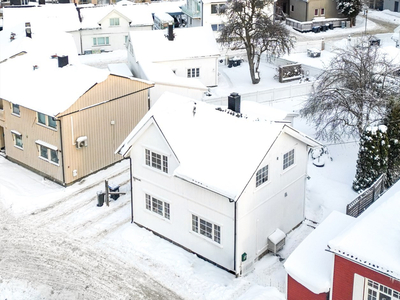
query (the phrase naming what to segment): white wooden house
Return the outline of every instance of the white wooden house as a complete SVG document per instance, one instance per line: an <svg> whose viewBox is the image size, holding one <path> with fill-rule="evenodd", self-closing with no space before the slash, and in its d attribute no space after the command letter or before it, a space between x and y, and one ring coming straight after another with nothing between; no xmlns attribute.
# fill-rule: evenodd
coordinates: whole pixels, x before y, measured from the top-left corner
<svg viewBox="0 0 400 300"><path fill-rule="evenodd" d="M106 51L121 50L125 50L128 39L128 32L138 30L152 30L153 26L153 20L152 15L147 5L129 5L125 6L119 5L112 5L96 7L90 7L80 8L79 12L81 23L81 29L70 32L73 34L78 53L83 54L97 53Z"/></svg>
<svg viewBox="0 0 400 300"><path fill-rule="evenodd" d="M150 32L140 32L138 31L130 33L128 49L128 64L132 72L136 77L155 82L155 86L151 93L151 99L153 104L164 91L169 91L200 100L207 88L218 85L218 68L220 52L210 27L199 27L171 29L169 29L163 30L154 30Z"/></svg>
<svg viewBox="0 0 400 300"><path fill-rule="evenodd" d="M240 111L240 95L231 94L228 109L207 104L166 92L150 110L116 151L125 157L130 157L133 177L133 218L134 222L233 273L239 275L251 270L256 259L268 250L268 240L276 242L272 237L279 233L281 241L287 233L304 220L305 185L307 174L308 147L318 145L318 143L289 126L287 122L248 117Z"/></svg>

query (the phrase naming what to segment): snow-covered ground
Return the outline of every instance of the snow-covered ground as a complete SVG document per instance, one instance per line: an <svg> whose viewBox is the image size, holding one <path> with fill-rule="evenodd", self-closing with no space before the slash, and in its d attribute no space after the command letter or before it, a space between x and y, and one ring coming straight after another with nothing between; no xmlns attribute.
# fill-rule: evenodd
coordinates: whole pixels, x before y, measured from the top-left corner
<svg viewBox="0 0 400 300"><path fill-rule="evenodd" d="M255 270L247 276L238 278L212 265L142 228L130 223L129 165L127 160L96 173L66 189L5 159L0 155L0 299L177 299L222 300L227 299L250 300L285 300L286 274L282 262L275 256L268 254L255 264ZM350 188L354 177L358 146L356 141L349 141L341 144L328 145L330 158L321 169L309 163L306 197L306 221L288 235L286 244L279 255L286 259L299 243L334 209L344 213L347 204L357 195ZM220 76L221 95L232 92L232 88L245 90L264 89L280 84L273 77L276 71L263 64L261 83L255 86L250 83L246 63L239 67L229 69L221 65L221 70L227 76ZM346 29L335 29L322 34L332 36L332 43L326 35L327 48L322 53L321 58L310 58L303 52L292 54L288 59L304 63L323 64L330 57L332 48L347 43L347 32L338 37L337 33ZM97 207L97 192L104 189L104 179L121 186L121 190L129 193L112 202L109 206ZM99 55L81 56L83 62L104 68L107 63L123 62L127 59L124 51ZM270 105L291 111L300 109L304 100L303 96ZM370 11L368 15L400 25L400 14ZM312 136L313 128L302 119L296 118L294 124L296 128ZM389 35L382 35L383 47L394 47ZM365 24L359 23L351 32L362 32ZM368 31L376 25L368 19ZM230 71L236 76L228 76Z"/></svg>

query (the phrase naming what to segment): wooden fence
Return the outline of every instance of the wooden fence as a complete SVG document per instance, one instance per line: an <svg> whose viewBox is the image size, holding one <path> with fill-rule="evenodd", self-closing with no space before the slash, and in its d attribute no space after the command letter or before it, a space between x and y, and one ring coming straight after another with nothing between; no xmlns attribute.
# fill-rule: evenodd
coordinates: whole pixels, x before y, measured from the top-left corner
<svg viewBox="0 0 400 300"><path fill-rule="evenodd" d="M355 199L351 203L347 205L346 214L355 217L357 217L369 207L373 203L381 196L385 190L385 186L384 184L385 178L385 174L382 174L375 182L371 187L364 191Z"/></svg>

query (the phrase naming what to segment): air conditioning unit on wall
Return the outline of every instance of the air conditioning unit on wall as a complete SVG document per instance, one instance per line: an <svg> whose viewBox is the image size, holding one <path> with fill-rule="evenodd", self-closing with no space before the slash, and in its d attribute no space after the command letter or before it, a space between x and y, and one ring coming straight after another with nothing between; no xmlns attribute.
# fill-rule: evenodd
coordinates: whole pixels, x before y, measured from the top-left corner
<svg viewBox="0 0 400 300"><path fill-rule="evenodd" d="M76 139L76 148L80 148L87 147L87 136L81 136Z"/></svg>

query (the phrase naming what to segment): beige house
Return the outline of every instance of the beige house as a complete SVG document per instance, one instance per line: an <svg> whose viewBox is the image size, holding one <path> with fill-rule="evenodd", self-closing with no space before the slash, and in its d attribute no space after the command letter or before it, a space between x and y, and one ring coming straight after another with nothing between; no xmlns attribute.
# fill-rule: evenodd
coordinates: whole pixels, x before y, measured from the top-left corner
<svg viewBox="0 0 400 300"><path fill-rule="evenodd" d="M343 14L341 16L336 8L337 4L336 0L289 0L289 11L286 11L289 17L295 20L302 22L311 21L317 19L343 18ZM283 11L287 10L287 6L286 2L283 2Z"/></svg>
<svg viewBox="0 0 400 300"><path fill-rule="evenodd" d="M44 63L32 67L28 62L32 59L27 53L0 63L0 140L1 152L9 159L63 185L68 185L86 176L121 160L121 156L113 154L115 150L149 109L148 90L154 85L145 81L111 74L107 71L79 64L68 64L68 57L49 58L49 66Z"/></svg>

